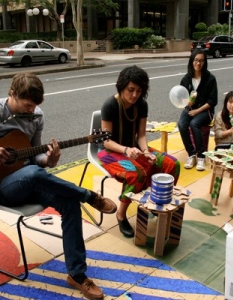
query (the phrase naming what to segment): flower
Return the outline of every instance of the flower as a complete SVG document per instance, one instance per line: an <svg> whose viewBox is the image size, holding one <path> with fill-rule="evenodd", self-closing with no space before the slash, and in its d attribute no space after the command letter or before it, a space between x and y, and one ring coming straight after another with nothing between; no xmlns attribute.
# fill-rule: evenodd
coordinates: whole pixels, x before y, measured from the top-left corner
<svg viewBox="0 0 233 300"><path fill-rule="evenodd" d="M229 115L231 126L233 126L233 115L229 114Z"/></svg>

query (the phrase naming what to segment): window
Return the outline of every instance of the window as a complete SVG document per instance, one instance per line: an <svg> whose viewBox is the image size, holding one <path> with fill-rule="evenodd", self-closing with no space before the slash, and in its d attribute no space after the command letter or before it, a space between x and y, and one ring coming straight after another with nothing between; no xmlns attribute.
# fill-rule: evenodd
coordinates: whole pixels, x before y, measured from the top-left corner
<svg viewBox="0 0 233 300"><path fill-rule="evenodd" d="M24 47L28 49L29 48L38 48L38 44L37 46L36 42L30 42Z"/></svg>

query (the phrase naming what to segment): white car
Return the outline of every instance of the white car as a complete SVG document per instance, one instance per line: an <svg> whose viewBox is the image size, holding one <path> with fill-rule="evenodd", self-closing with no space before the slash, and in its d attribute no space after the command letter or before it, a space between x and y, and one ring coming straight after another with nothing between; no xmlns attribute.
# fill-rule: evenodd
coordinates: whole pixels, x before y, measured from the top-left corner
<svg viewBox="0 0 233 300"><path fill-rule="evenodd" d="M12 44L8 47L4 48L0 48L0 63L5 63L11 65L20 64L25 67L29 67L32 63L45 62L49 62L56 61L63 64L72 59L69 50L55 47L48 43L44 41L40 40L18 40Z"/></svg>

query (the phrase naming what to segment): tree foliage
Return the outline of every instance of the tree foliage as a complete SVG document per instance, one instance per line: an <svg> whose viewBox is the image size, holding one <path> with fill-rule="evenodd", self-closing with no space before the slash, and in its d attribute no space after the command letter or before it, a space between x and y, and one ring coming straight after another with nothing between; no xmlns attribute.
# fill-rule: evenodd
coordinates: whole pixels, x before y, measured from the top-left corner
<svg viewBox="0 0 233 300"><path fill-rule="evenodd" d="M119 4L111 0L95 0L91 5L95 10L101 13L104 13L106 17L107 17L111 16L113 12L119 9Z"/></svg>

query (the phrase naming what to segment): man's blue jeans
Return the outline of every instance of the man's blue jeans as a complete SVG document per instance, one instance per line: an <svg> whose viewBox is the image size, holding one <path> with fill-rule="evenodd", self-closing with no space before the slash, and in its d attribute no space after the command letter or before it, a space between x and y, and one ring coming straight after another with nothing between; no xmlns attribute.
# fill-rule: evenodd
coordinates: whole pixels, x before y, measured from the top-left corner
<svg viewBox="0 0 233 300"><path fill-rule="evenodd" d="M204 111L193 117L189 116L188 112L187 110L183 110L180 117L178 124L178 126L183 143L186 150L189 156L196 155L196 153L199 158L203 158L206 157L202 154L204 151L204 142L201 127L209 125L209 124L213 118L212 114L207 110ZM193 146L190 135L189 128L191 129L193 136L196 148L196 151Z"/></svg>
<svg viewBox="0 0 233 300"><path fill-rule="evenodd" d="M72 276L82 273L85 273L87 268L86 261L86 252L83 238L80 202L87 202L91 195L90 191L50 174L44 169L34 165L30 165L23 168L4 178L0 184L0 204L7 206L16 206L28 203L32 204L35 203L40 204L44 207L53 207L61 214L63 235L63 245L66 264L68 273Z"/></svg>

